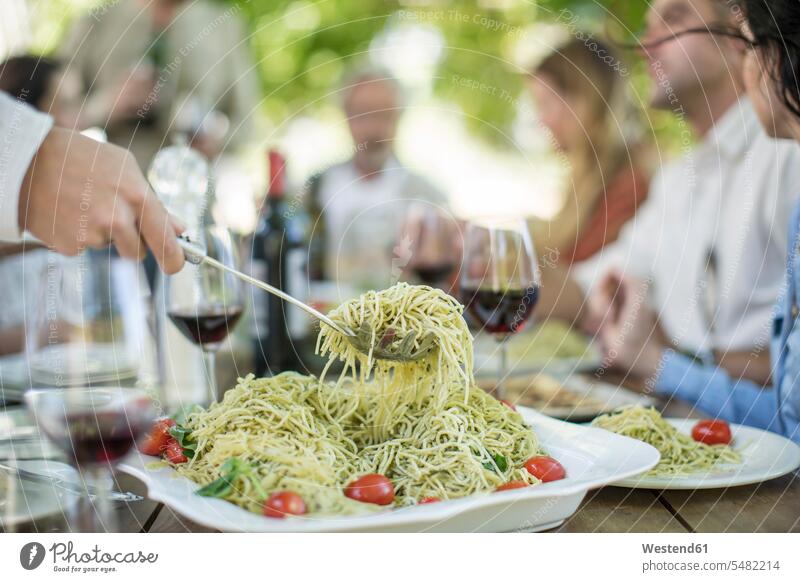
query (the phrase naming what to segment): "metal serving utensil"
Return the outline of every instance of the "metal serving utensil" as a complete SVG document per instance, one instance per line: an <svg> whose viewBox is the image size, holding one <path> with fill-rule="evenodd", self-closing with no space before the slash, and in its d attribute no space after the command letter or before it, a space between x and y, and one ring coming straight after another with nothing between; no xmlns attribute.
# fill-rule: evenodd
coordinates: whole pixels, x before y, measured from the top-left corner
<svg viewBox="0 0 800 582"><path fill-rule="evenodd" d="M415 361L427 355L435 346L435 338L431 333L423 339L419 347L413 348L417 332L412 332L402 338L398 338L395 331L389 327L381 336L376 336L373 345L373 329L365 322L355 331L334 321L309 305L277 288L230 267L208 256L204 248L191 240L183 233L177 239L184 252L188 262L198 265L203 263L228 273L293 305L301 309L345 336L356 349L365 354L372 352L373 358L400 362Z"/></svg>
<svg viewBox="0 0 800 582"><path fill-rule="evenodd" d="M44 474L30 471L3 463L0 463L0 470L15 475L20 479L26 481L51 485L67 492L78 495L88 495L91 500L102 493L92 486L84 487L76 483L71 482L54 475ZM105 494L113 501L135 502L143 500L143 497L130 492L121 492L113 490Z"/></svg>

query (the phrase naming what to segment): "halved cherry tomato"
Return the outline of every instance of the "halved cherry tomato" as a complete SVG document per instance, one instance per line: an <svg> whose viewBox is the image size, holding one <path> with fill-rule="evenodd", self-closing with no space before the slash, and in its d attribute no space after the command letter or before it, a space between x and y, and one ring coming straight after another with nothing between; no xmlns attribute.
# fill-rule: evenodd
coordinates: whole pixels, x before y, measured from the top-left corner
<svg viewBox="0 0 800 582"><path fill-rule="evenodd" d="M187 462L188 458L184 455L183 448L177 440L171 437L164 449L164 454L167 460L173 464L179 464Z"/></svg>
<svg viewBox="0 0 800 582"><path fill-rule="evenodd" d="M709 445L722 444L731 444L732 436L729 424L722 420L701 420L692 429L692 437L695 441L704 443Z"/></svg>
<svg viewBox="0 0 800 582"><path fill-rule="evenodd" d="M559 480L564 478L566 474L564 467L556 460L551 457L550 456L535 456L527 460L524 466L529 473L543 482L549 482Z"/></svg>
<svg viewBox="0 0 800 582"><path fill-rule="evenodd" d="M345 488L344 492L346 496L357 501L382 505L386 505L391 504L394 500L394 488L390 480L384 476L379 474L367 474L357 479L351 483Z"/></svg>
<svg viewBox="0 0 800 582"><path fill-rule="evenodd" d="M426 504L440 502L441 500L440 498L436 497L424 497L418 501L418 504Z"/></svg>
<svg viewBox="0 0 800 582"><path fill-rule="evenodd" d="M301 515L306 513L306 507L304 501L301 496L296 493L289 491L282 491L271 494L265 502L263 506L263 515L268 517L277 518L284 518L288 515Z"/></svg>
<svg viewBox="0 0 800 582"><path fill-rule="evenodd" d="M529 486L529 484L523 481L519 480L514 480L499 486L495 489L495 492L499 492L517 489L525 488Z"/></svg>
<svg viewBox="0 0 800 582"><path fill-rule="evenodd" d="M165 418L157 421L138 447L143 454L157 456L161 454L171 438L168 430L177 423L172 418Z"/></svg>
<svg viewBox="0 0 800 582"><path fill-rule="evenodd" d="M508 400L504 399L500 399L501 404L502 403L511 409L515 411L517 410L516 406Z"/></svg>

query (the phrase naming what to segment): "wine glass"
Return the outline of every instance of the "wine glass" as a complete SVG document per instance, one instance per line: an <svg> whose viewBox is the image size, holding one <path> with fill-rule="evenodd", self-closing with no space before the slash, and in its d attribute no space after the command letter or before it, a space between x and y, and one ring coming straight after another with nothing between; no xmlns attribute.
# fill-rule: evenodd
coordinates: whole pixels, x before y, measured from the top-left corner
<svg viewBox="0 0 800 582"><path fill-rule="evenodd" d="M401 235L401 241L407 240L412 242L414 251L407 266L408 270L412 271L421 283L431 286L441 286L451 283L451 278L457 266L460 241L458 227L454 219L439 208L427 203L415 203L409 210L407 219Z"/></svg>
<svg viewBox="0 0 800 582"><path fill-rule="evenodd" d="M166 303L167 315L184 336L202 349L208 375L211 401L215 401L218 395L215 377L215 363L216 353L225 339L240 319L244 309L242 284L240 280L231 274L204 264L188 264L178 274L170 276L166 279ZM202 241L195 241L205 245L208 256L234 269L241 270L237 249L228 230L218 225L208 225L201 232Z"/></svg>
<svg viewBox="0 0 800 582"><path fill-rule="evenodd" d="M460 279L460 297L470 315L499 342L500 359L496 389L496 397L505 398L504 384L507 374L507 340L511 335L522 331L533 312L538 296L541 279L535 251L527 225L523 219L475 221L468 223L465 234L463 258Z"/></svg>
<svg viewBox="0 0 800 582"><path fill-rule="evenodd" d="M25 393L25 401L42 433L76 466L85 488L70 523L81 532L116 531L115 518L108 501L113 465L131 450L134 443L149 427L158 407L151 397L156 377L153 339L148 326L148 294L145 274L138 263L119 257L112 249L87 251L71 259L50 253L42 270L42 281L26 322L26 352L32 389Z"/></svg>
<svg viewBox="0 0 800 582"><path fill-rule="evenodd" d="M25 392L25 400L43 434L66 456L79 472L84 489L71 522L79 532L114 532L118 530L116 515L111 506L109 496L113 482L111 478L114 464L127 454L153 423L155 407L149 391L139 387L109 385L105 386L51 388L35 388Z"/></svg>

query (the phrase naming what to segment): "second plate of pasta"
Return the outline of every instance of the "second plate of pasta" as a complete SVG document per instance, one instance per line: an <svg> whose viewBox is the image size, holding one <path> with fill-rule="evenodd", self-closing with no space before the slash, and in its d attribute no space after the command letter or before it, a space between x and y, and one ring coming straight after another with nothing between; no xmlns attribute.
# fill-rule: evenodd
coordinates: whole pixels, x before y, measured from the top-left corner
<svg viewBox="0 0 800 582"><path fill-rule="evenodd" d="M647 473L612 483L620 487L668 490L691 490L724 488L758 483L785 475L800 467L800 446L777 434L750 427L734 424L730 425L732 436L731 448L738 456L738 462L725 462L714 468L675 475ZM666 418L664 420L684 435L690 435L698 419L684 419Z"/></svg>

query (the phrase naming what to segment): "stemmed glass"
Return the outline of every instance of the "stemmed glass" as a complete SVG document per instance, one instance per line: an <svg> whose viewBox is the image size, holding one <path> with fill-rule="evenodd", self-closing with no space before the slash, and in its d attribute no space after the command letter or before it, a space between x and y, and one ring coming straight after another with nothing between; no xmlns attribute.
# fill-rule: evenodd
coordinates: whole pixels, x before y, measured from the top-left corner
<svg viewBox="0 0 800 582"><path fill-rule="evenodd" d="M466 227L462 265L460 277L460 296L468 311L486 331L493 335L499 344L500 360L495 394L499 398L505 398L504 384L507 374L507 340L511 335L522 331L531 316L537 300L541 281L536 254L526 222L522 219L471 221Z"/></svg>
<svg viewBox="0 0 800 582"><path fill-rule="evenodd" d="M456 221L441 209L428 203L416 203L409 208L408 217L401 236L401 242L407 238L413 245L413 251L407 268L414 273L419 281L429 286L442 286L452 282L450 278L458 265L460 238Z"/></svg>
<svg viewBox="0 0 800 582"><path fill-rule="evenodd" d="M25 393L25 400L41 431L78 469L84 488L75 516L70 519L72 527L83 532L116 531L116 520L109 503L113 465L130 451L135 442L150 426L158 408L151 397L155 383L154 342L148 326L147 287L144 273L139 264L119 257L111 250L86 252L72 259L50 254L44 270L40 292L26 323L26 348L32 389Z"/></svg>
<svg viewBox="0 0 800 582"><path fill-rule="evenodd" d="M241 280L230 274L204 264L199 265L187 264L182 271L166 279L166 301L167 315L183 335L202 349L209 381L211 402L218 397L215 376L215 365L216 353L243 313L243 293ZM241 270L237 249L228 230L219 226L205 226L201 233L203 241L195 241L206 246L208 256L234 269Z"/></svg>

